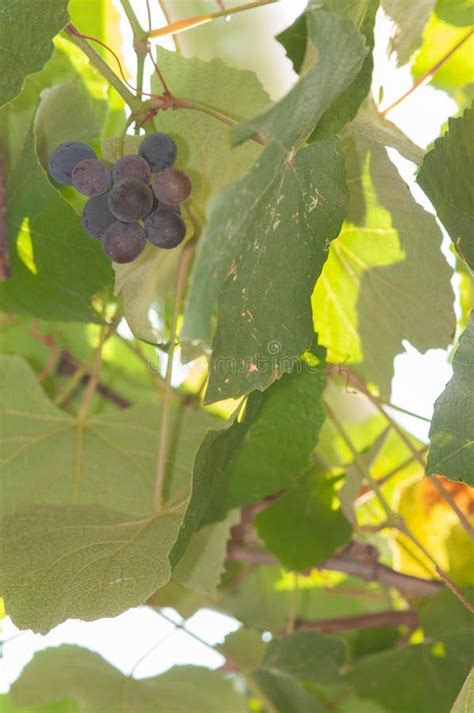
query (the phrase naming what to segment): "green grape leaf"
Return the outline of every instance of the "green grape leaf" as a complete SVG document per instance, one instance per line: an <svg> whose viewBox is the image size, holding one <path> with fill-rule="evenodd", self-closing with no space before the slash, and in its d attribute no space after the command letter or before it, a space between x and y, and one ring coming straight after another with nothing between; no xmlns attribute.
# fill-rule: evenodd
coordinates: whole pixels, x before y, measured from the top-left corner
<svg viewBox="0 0 474 713"><path fill-rule="evenodd" d="M345 642L339 639L326 637L316 632L302 631L273 640L269 645L267 654L261 666L261 670L300 682L315 683L337 683L340 679L340 671L346 660L347 654Z"/></svg>
<svg viewBox="0 0 474 713"><path fill-rule="evenodd" d="M303 570L320 564L334 554L336 550L349 542L353 529L342 512L336 492L334 479L310 474L255 517L255 524L258 534L265 544L268 550L276 556L284 567L290 570Z"/></svg>
<svg viewBox="0 0 474 713"><path fill-rule="evenodd" d="M68 23L68 15L67 10L68 0L44 0L40 3L32 3L28 0L1 0L0 7L0 14L2 19L0 25L0 106L12 100L20 91L26 76L39 71L50 57L53 51L52 38Z"/></svg>
<svg viewBox="0 0 474 713"><path fill-rule="evenodd" d="M440 219L447 229L458 252L473 272L474 270L474 188L472 182L472 169L474 162L474 151L472 143L474 132L474 108L470 107L462 117L449 119L449 131L443 136L436 140L434 147L426 156L417 178L417 181L433 204Z"/></svg>
<svg viewBox="0 0 474 713"><path fill-rule="evenodd" d="M313 312L320 343L327 347L330 361L363 363L359 369L370 382L376 383L384 396L390 395L394 356L403 350L403 340L407 340L421 352L434 348L446 348L451 342L455 324L453 308L453 292L450 282L452 272L440 250L442 236L434 218L416 203L405 183L381 146L358 140L356 144L359 157L349 177L352 192L349 219L338 238L331 246L328 260L313 295ZM362 177L359 172L362 163Z"/></svg>
<svg viewBox="0 0 474 713"><path fill-rule="evenodd" d="M288 58L293 65L294 71L299 74L302 68L304 62L308 37L308 33L306 21L306 13L303 13L296 19L294 23L279 34L275 38L284 48Z"/></svg>
<svg viewBox="0 0 474 713"><path fill-rule="evenodd" d="M227 544L230 534L230 529L240 521L240 515L238 511L231 511L224 521L204 527L193 534L183 556L179 561L173 572L173 581L196 592L210 596L214 596L223 574L227 551Z"/></svg>
<svg viewBox="0 0 474 713"><path fill-rule="evenodd" d="M410 140L397 126L387 119L383 117L375 108L371 102L369 108L360 109L353 121L347 127L347 135L356 139L358 138L396 149L401 155L419 165L423 162L424 150L419 147Z"/></svg>
<svg viewBox="0 0 474 713"><path fill-rule="evenodd" d="M432 68L438 62L465 38L470 36L435 73L431 79L431 85L449 92L453 92L472 83L474 74L474 37L467 28L456 27L441 20L433 14L424 32L424 40L412 66L412 72L415 79L425 76Z"/></svg>
<svg viewBox="0 0 474 713"><path fill-rule="evenodd" d="M19 625L44 632L68 617L90 619L115 615L128 608L142 603L170 578L171 570L168 556L176 540L189 496L193 459L198 445L212 420L207 415L188 409L183 415L178 408L173 417L176 436L181 433L169 470L168 503L162 512L154 512L153 503L154 466L160 417L158 405L144 405L106 416L94 416L79 420L62 412L47 400L30 368L17 357L3 356L1 360L2 456L0 468L3 522L1 587L11 616Z"/></svg>
<svg viewBox="0 0 474 713"><path fill-rule="evenodd" d="M462 688L451 709L450 713L471 713L474 709L474 669L471 670L464 683Z"/></svg>
<svg viewBox="0 0 474 713"><path fill-rule="evenodd" d="M361 104L368 95L372 82L373 60L372 53L374 46L374 33L375 19L379 4L379 0L332 0L325 0L326 7L352 20L364 38L369 49L359 73L351 83L334 102L321 119L311 139L338 133L346 123L354 118Z"/></svg>
<svg viewBox="0 0 474 713"><path fill-rule="evenodd" d="M302 365L303 371L299 374L286 375L263 394L256 392L249 397L243 420L234 422L230 428L220 431L211 431L202 443L195 460L192 496L178 541L172 555L172 561L178 561L186 546L191 533L205 524L223 519L230 509L252 503L280 490L292 482L308 467L310 456L316 445L325 414L320 400L325 382L324 367L313 367L313 371Z"/></svg>
<svg viewBox="0 0 474 713"><path fill-rule="evenodd" d="M200 241L191 280L182 334L183 339L210 345L213 307L218 299L218 324L214 342L206 401L212 402L266 388L283 373L292 371L298 363L299 356L311 347L313 336L310 296L327 255L327 245L339 232L346 208L347 190L345 186L343 158L336 138L316 142L290 156L276 143L269 145L247 177L239 183L226 187L213 202L208 226Z"/></svg>
<svg viewBox="0 0 474 713"><path fill-rule="evenodd" d="M235 692L231 682L213 671L195 666L181 666L175 667L156 677L138 680L123 675L93 652L74 646L64 645L57 648L48 649L37 654L24 670L18 681L13 686L11 695L16 705L54 704L57 700L66 699L75 702L77 713L152 713L163 711L177 713L223 713L245 713L244 699Z"/></svg>
<svg viewBox="0 0 474 713"><path fill-rule="evenodd" d="M436 0L418 0L414 3L410 0L380 0L380 4L385 14L392 21L392 28L389 47L390 51L396 54L399 66L406 64L422 42L423 32L435 6Z"/></svg>
<svg viewBox="0 0 474 713"><path fill-rule="evenodd" d="M474 24L474 7L471 0L437 0L435 11L437 16L443 21L456 26L465 26Z"/></svg>
<svg viewBox="0 0 474 713"><path fill-rule="evenodd" d="M22 706L21 709L14 705L9 694L0 695L0 713L78 713L78 708L72 701L61 701L60 702L39 707L34 703L26 708Z"/></svg>
<svg viewBox="0 0 474 713"><path fill-rule="evenodd" d="M226 636L223 643L217 648L225 657L229 661L237 665L240 671L247 673L254 671L260 666L267 650L267 643L263 641L261 632L248 628L242 627Z"/></svg>
<svg viewBox="0 0 474 713"><path fill-rule="evenodd" d="M440 474L456 481L462 481L474 487L474 378L474 311L468 325L459 342L453 361L453 376L436 402L429 435L430 447L426 472L430 474Z"/></svg>
<svg viewBox="0 0 474 713"><path fill-rule="evenodd" d="M272 674L267 671L260 670L254 673L253 678L259 690L263 693L265 700L270 702L273 710L277 711L277 713L326 713L327 707L319 703L316 697L302 685L296 682L291 679Z"/></svg>
<svg viewBox="0 0 474 713"><path fill-rule="evenodd" d="M422 710L428 710L432 713L444 713L450 709L472 665L472 624L470 612L446 589L431 599L423 602L420 612L420 618L427 638L423 644L411 645L362 658L348 673L348 679L360 697L374 700L392 713L418 713Z"/></svg>
<svg viewBox="0 0 474 713"><path fill-rule="evenodd" d="M304 63L299 81L286 96L262 115L245 123L232 131L236 142L242 142L258 133L269 139L275 140L288 151L301 144L311 133L327 110L339 96L354 80L360 71L367 52L364 40L351 21L340 15L315 8L307 11L306 16L308 39ZM292 115L292 121L288 121L288 115Z"/></svg>
<svg viewBox="0 0 474 713"><path fill-rule="evenodd" d="M143 605L150 596L170 579L171 571L168 555L176 539L183 513L183 508L165 510L140 518L133 515L115 512L110 508L88 505L39 505L17 511L1 520L0 529L2 540L0 552L1 562L0 584L7 610L17 627L45 634L58 624L70 618L76 618L86 621L115 616L132 607Z"/></svg>

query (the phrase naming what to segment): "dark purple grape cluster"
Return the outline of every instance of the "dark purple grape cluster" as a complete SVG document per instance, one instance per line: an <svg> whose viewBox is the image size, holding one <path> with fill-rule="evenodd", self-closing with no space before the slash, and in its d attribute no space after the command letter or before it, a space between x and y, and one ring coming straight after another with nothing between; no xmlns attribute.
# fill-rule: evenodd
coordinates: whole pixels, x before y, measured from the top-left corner
<svg viewBox="0 0 474 713"><path fill-rule="evenodd" d="M155 246L164 249L171 249L179 245L185 237L186 227L180 213L180 204L189 198L192 188L190 178L181 171L173 167L177 157L177 146L173 139L166 134L157 132L147 136L142 142L137 155L125 155L111 167L105 162L98 159L96 153L85 144L74 142L61 144L50 155L48 164L50 175L60 185L72 185L78 192L89 197L82 214L82 222L85 231L91 238L102 241L105 253L110 260L119 263L130 263L144 251L147 239Z"/></svg>

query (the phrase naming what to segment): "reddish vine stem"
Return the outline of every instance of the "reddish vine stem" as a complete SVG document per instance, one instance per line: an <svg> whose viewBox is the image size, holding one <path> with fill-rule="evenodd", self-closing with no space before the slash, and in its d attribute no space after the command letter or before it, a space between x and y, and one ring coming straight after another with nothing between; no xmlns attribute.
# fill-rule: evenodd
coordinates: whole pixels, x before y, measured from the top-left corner
<svg viewBox="0 0 474 713"><path fill-rule="evenodd" d="M376 613L322 620L309 620L298 618L295 621L295 630L318 631L322 633L329 634L352 630L370 629L374 628L392 626L407 626L412 629L419 625L419 621L417 613L412 610L389 610Z"/></svg>
<svg viewBox="0 0 474 713"><path fill-rule="evenodd" d="M379 113L384 117L407 98L418 88L433 77L436 72L448 61L455 52L467 42L474 33L473 29L460 40L439 60L415 82L409 90L391 104L385 109Z"/></svg>
<svg viewBox="0 0 474 713"><path fill-rule="evenodd" d="M157 38L175 34L199 27L221 17L225 17L248 10L254 9L278 2L280 0L256 0L245 4L204 15L197 16L178 21L161 28L153 30L149 33L149 38Z"/></svg>

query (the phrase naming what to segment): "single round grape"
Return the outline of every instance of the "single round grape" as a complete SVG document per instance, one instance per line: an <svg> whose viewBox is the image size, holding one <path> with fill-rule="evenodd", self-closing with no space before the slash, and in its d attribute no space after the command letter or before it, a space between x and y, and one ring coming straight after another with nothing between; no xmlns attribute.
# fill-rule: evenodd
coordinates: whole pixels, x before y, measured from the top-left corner
<svg viewBox="0 0 474 713"><path fill-rule="evenodd" d="M170 167L152 175L151 184L152 189L156 197L160 203L171 206L175 206L186 201L191 193L192 187L190 179L186 174L179 170Z"/></svg>
<svg viewBox="0 0 474 713"><path fill-rule="evenodd" d="M76 165L83 160L97 158L96 153L88 146L82 143L76 142L69 142L58 145L50 155L48 161L48 169L50 174L56 182L62 185L71 185L72 181L71 178L72 172Z"/></svg>
<svg viewBox="0 0 474 713"><path fill-rule="evenodd" d="M134 261L144 250L146 243L146 237L143 228L137 223L125 223L120 221L116 221L109 226L104 235L103 242L104 251L106 255L111 261L122 264Z"/></svg>
<svg viewBox="0 0 474 713"><path fill-rule="evenodd" d="M106 193L112 184L112 176L109 167L103 162L97 159L85 159L77 164L73 170L72 175L72 184L75 189L82 194L88 196L97 196Z"/></svg>
<svg viewBox="0 0 474 713"><path fill-rule="evenodd" d="M149 187L142 182L135 178L124 178L113 185L108 195L109 208L118 220L125 222L134 222L138 220L143 219L149 214L152 209L153 203L153 194Z"/></svg>
<svg viewBox="0 0 474 713"><path fill-rule="evenodd" d="M115 217L111 212L108 205L108 196L105 194L93 197L89 199L84 207L82 215L82 222L85 232L93 239L101 240L106 230L112 223L116 221Z"/></svg>
<svg viewBox="0 0 474 713"><path fill-rule="evenodd" d="M140 156L134 155L125 155L116 162L112 168L112 175L114 183L125 178L135 178L145 183L149 182L151 171L150 167L146 160Z"/></svg>
<svg viewBox="0 0 474 713"><path fill-rule="evenodd" d="M177 156L177 146L173 139L165 133L157 132L147 136L142 142L139 148L139 155L145 159L153 171L157 172L174 164Z"/></svg>
<svg viewBox="0 0 474 713"><path fill-rule="evenodd" d="M186 227L184 222L180 215L173 209L167 207L165 208L160 208L149 215L145 222L145 233L149 240L157 247L164 249L172 249L182 242L186 233Z"/></svg>

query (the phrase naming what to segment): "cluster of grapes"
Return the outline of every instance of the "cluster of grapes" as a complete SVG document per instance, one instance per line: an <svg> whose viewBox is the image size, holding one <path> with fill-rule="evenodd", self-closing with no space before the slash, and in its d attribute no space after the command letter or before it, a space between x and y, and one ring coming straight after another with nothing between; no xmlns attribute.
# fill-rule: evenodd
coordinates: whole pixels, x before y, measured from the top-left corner
<svg viewBox="0 0 474 713"><path fill-rule="evenodd" d="M110 260L119 263L129 263L136 259L144 250L147 238L156 247L170 249L180 244L185 236L186 228L180 213L180 204L187 200L191 192L191 181L187 175L173 167L177 156L177 145L167 134L157 132L148 136L142 141L137 155L125 155L110 168L108 164L98 159L94 151L87 145L76 142L62 143L50 155L48 165L50 174L59 184L72 186L82 194L89 197L82 214L83 227L90 237L102 241L105 253Z"/></svg>

